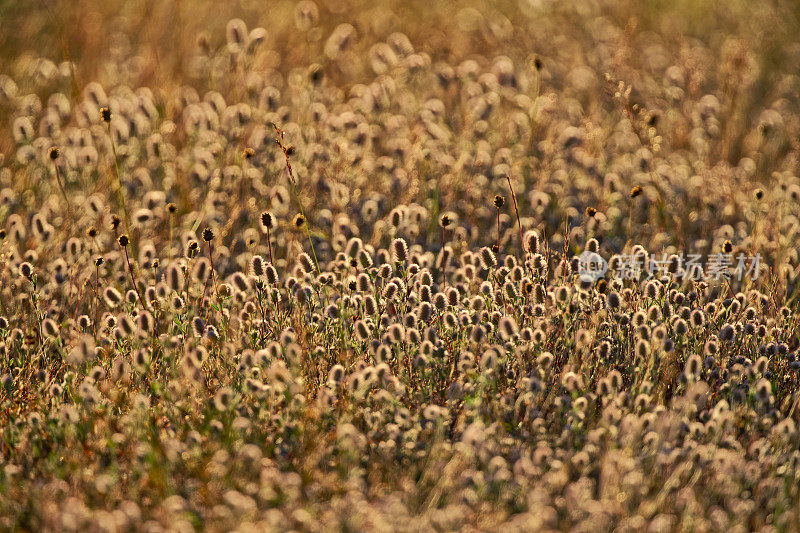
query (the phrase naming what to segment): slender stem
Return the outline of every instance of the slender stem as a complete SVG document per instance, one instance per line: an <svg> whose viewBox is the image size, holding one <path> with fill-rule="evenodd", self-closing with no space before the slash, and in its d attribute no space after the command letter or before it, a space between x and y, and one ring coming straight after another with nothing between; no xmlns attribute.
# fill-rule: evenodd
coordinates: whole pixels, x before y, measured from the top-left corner
<svg viewBox="0 0 800 533"><path fill-rule="evenodd" d="M446 287L446 265L447 267L446 261L443 260L442 265L442 288ZM446 228L444 225L442 228L442 249L443 259L445 254L444 250L446 243Z"/></svg>
<svg viewBox="0 0 800 533"><path fill-rule="evenodd" d="M73 321L77 322L78 313L83 296L84 291L87 283L88 283L88 279L81 287L78 298L77 303L75 307Z"/></svg>
<svg viewBox="0 0 800 533"><path fill-rule="evenodd" d="M93 334L96 342L97 336L97 318L99 303L99 266L96 265L95 278L95 294L93 316Z"/></svg>
<svg viewBox="0 0 800 533"><path fill-rule="evenodd" d="M123 213L125 221L127 234L131 235L130 226L124 195L122 188L118 163L118 159L114 139L111 130L111 125L109 121L107 128L108 133L111 144L114 161L114 166L118 197Z"/></svg>
<svg viewBox="0 0 800 533"><path fill-rule="evenodd" d="M215 270L213 260L213 251L211 242L209 241L208 243L209 255L211 270L211 278L213 282L213 286L215 291L216 291L216 281Z"/></svg>
<svg viewBox="0 0 800 533"><path fill-rule="evenodd" d="M129 255L127 251L127 247L123 247L124 252L129 273L130 274L131 282L135 290L139 300L142 309L146 309L145 305L137 284L136 285L133 269L130 262Z"/></svg>
<svg viewBox="0 0 800 533"><path fill-rule="evenodd" d="M510 177L506 174L508 185L512 199L517 220L519 231L520 239L523 255L524 258L526 254L525 244L523 236L522 228L517 203L516 196L510 181Z"/></svg>
<svg viewBox="0 0 800 533"><path fill-rule="evenodd" d="M498 206L497 211L497 243L496 245L497 259L499 263L500 253L500 209Z"/></svg>
<svg viewBox="0 0 800 533"><path fill-rule="evenodd" d="M70 218L73 219L72 212L68 198L60 177L60 170L58 164L54 162L54 168L56 176L56 181L66 205L67 212Z"/></svg>
<svg viewBox="0 0 800 533"><path fill-rule="evenodd" d="M632 237L631 233L632 223L632 200L629 206L629 215L627 232L628 234L628 243L630 243Z"/></svg>
<svg viewBox="0 0 800 533"><path fill-rule="evenodd" d="M170 263L172 263L173 257L173 236L174 218L174 214L170 212L169 233L169 257Z"/></svg>
<svg viewBox="0 0 800 533"><path fill-rule="evenodd" d="M270 230L267 226L267 234L268 246L269 252L270 264L274 264L271 243Z"/></svg>
<svg viewBox="0 0 800 533"><path fill-rule="evenodd" d="M289 149L283 143L284 131L278 128L277 124L272 124L278 134L276 141L284 153L289 179L292 186L292 190L300 208L300 212L305 222L305 228L312 252L316 268L318 272L321 272L318 262L310 232L308 221L308 219L305 214L302 202L298 193L290 160L290 154Z"/></svg>
<svg viewBox="0 0 800 533"><path fill-rule="evenodd" d="M208 244L211 269L211 272L209 276L204 285L204 288L199 309L202 310L205 304L206 294L210 282L214 276L213 253L211 242L209 240ZM205 320L205 314L204 317Z"/></svg>

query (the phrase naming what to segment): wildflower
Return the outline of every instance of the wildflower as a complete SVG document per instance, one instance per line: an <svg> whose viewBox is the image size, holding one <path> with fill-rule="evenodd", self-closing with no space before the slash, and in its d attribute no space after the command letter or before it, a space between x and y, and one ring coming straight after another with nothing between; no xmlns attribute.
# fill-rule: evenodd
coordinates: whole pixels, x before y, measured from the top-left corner
<svg viewBox="0 0 800 533"><path fill-rule="evenodd" d="M260 277L264 275L265 265L263 257L259 255L254 255L251 259L249 263L249 270L252 275L256 277Z"/></svg>
<svg viewBox="0 0 800 533"><path fill-rule="evenodd" d="M698 328L704 325L706 320L703 311L699 309L696 309L691 312L690 317L690 322L694 328Z"/></svg>
<svg viewBox="0 0 800 533"><path fill-rule="evenodd" d="M195 264L192 271L192 277L196 280L201 283L205 283L210 276L211 272L210 261L204 257L200 257Z"/></svg>
<svg viewBox="0 0 800 533"><path fill-rule="evenodd" d="M277 284L279 280L278 277L277 271L272 264L268 264L265 268L265 275L267 282L273 285Z"/></svg>
<svg viewBox="0 0 800 533"><path fill-rule="evenodd" d="M214 325L207 325L204 331L203 336L213 341L219 340L219 333L217 329Z"/></svg>
<svg viewBox="0 0 800 533"><path fill-rule="evenodd" d="M261 213L260 218L260 222L262 230L266 233L267 231L272 229L275 225L275 217L270 212L266 211Z"/></svg>
<svg viewBox="0 0 800 533"><path fill-rule="evenodd" d="M389 217L390 223L392 227L397 228L401 225L404 219L405 215L405 210L399 207L392 210Z"/></svg>
<svg viewBox="0 0 800 533"><path fill-rule="evenodd" d="M349 240L345 249L345 255L349 258L356 258L361 251L363 247L363 242L358 237L354 237Z"/></svg>
<svg viewBox="0 0 800 533"><path fill-rule="evenodd" d="M401 238L396 238L392 243L392 247L393 257L395 261L401 263L406 261L408 256L408 246L405 240Z"/></svg>
<svg viewBox="0 0 800 533"><path fill-rule="evenodd" d="M686 376L695 377L699 374L701 366L701 362L700 357L696 354L691 354L687 359L685 369Z"/></svg>
<svg viewBox="0 0 800 533"><path fill-rule="evenodd" d="M195 257L199 250L199 244L196 240L192 239L187 242L185 252L185 256L190 259Z"/></svg>
<svg viewBox="0 0 800 533"><path fill-rule="evenodd" d="M503 316L499 324L499 328L501 335L504 340L510 340L519 333L517 324L513 317L507 316Z"/></svg>
<svg viewBox="0 0 800 533"><path fill-rule="evenodd" d="M137 324L140 330L144 332L148 332L152 331L154 323L153 317L147 310L138 314L136 318Z"/></svg>
<svg viewBox="0 0 800 533"><path fill-rule="evenodd" d="M192 321L192 327L194 332L196 336L201 337L205 329L205 324L201 317L195 317Z"/></svg>
<svg viewBox="0 0 800 533"><path fill-rule="evenodd" d="M730 254L733 250L733 246L731 241L726 239L723 243L722 248L723 253L728 254Z"/></svg>
<svg viewBox="0 0 800 533"><path fill-rule="evenodd" d="M764 378L760 378L756 385L756 391L755 396L758 401L764 404L770 403L772 395L772 386L770 382Z"/></svg>
<svg viewBox="0 0 800 533"><path fill-rule="evenodd" d="M20 273L23 277L30 280L33 276L33 268L31 264L27 262L22 262L19 267Z"/></svg>
<svg viewBox="0 0 800 533"><path fill-rule="evenodd" d="M43 333L49 337L56 337L58 334L58 327L55 321L47 317L42 323L42 329Z"/></svg>
<svg viewBox="0 0 800 533"><path fill-rule="evenodd" d="M298 263L304 274L308 274L314 271L314 265L310 257L307 253L303 252L298 257Z"/></svg>
<svg viewBox="0 0 800 533"><path fill-rule="evenodd" d="M341 365L337 364L330 369L328 376L328 384L334 388L339 386L343 380L345 372L344 368Z"/></svg>
<svg viewBox="0 0 800 533"><path fill-rule="evenodd" d="M164 277L165 282L171 291L178 292L182 287L184 283L183 274L180 268L176 264L171 264L166 270Z"/></svg>
<svg viewBox="0 0 800 533"><path fill-rule="evenodd" d="M647 358L650 354L650 344L645 340L640 339L636 344L636 356L642 359Z"/></svg>
<svg viewBox="0 0 800 533"><path fill-rule="evenodd" d="M251 287L246 277L240 272L235 272L231 278L233 285L241 292L245 292Z"/></svg>
<svg viewBox="0 0 800 533"><path fill-rule="evenodd" d="M479 258L481 266L484 270L488 270L496 265L496 257L493 251L487 247L483 247L480 251Z"/></svg>
<svg viewBox="0 0 800 533"><path fill-rule="evenodd" d="M103 297L107 306L111 308L115 307L121 303L123 299L122 295L113 287L106 287L103 292Z"/></svg>
<svg viewBox="0 0 800 533"><path fill-rule="evenodd" d="M372 257L366 250L362 249L358 255L358 262L361 267L366 269L371 267L373 263Z"/></svg>

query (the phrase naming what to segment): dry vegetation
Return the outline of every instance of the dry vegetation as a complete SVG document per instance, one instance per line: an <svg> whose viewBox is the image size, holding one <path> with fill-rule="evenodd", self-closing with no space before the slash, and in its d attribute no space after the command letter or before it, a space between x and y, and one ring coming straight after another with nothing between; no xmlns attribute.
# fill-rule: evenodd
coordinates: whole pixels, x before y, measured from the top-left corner
<svg viewBox="0 0 800 533"><path fill-rule="evenodd" d="M799 264L800 7L791 2L472 1L457 7L442 1L234 1L46 1L0 3L0 529L114 531L269 530L800 531ZM586 249L645 258L693 253L761 255L761 275L695 280L676 267L631 279L580 280L576 256Z"/></svg>

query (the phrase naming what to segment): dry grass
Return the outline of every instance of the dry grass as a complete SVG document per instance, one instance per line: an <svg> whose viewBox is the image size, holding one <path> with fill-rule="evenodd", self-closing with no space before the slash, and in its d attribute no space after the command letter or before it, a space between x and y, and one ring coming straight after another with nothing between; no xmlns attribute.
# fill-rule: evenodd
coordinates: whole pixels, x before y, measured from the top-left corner
<svg viewBox="0 0 800 533"><path fill-rule="evenodd" d="M30 530L363 530L800 531L798 282L800 86L799 10L790 2L468 2L281 2L43 2L1 2L0 51L0 528ZM621 280L619 263L593 283L580 279L576 257L584 250L659 259L677 253L761 255L761 275L699 280L671 271Z"/></svg>

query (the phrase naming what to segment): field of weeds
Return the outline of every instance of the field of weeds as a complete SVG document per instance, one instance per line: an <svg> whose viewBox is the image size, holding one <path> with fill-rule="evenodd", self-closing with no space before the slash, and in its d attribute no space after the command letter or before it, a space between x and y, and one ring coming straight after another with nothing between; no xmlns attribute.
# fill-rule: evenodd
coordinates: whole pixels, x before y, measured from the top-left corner
<svg viewBox="0 0 800 533"><path fill-rule="evenodd" d="M730 531L800 531L800 251L800 8L795 2L578 0L367 1L45 0L0 2L0 530L38 531Z"/></svg>

